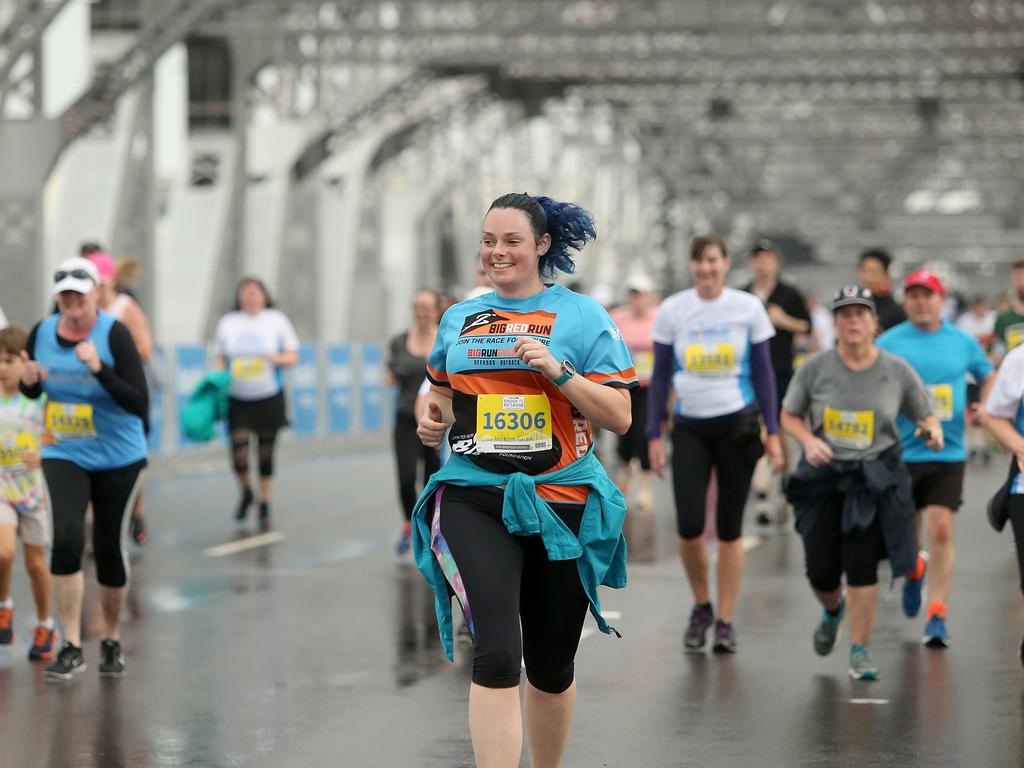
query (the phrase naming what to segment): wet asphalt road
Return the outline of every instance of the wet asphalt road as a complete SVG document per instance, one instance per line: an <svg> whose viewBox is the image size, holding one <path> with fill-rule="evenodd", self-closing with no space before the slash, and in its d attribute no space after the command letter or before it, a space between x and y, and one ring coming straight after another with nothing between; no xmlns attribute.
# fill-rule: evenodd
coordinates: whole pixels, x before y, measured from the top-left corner
<svg viewBox="0 0 1024 768"><path fill-rule="evenodd" d="M87 591L87 671L71 684L50 684L23 658L33 616L26 577L15 565L18 646L0 651L0 767L315 766L447 767L473 765L466 721L469 649L459 648L454 666L446 662L438 644L430 595L412 564L396 560L390 549L399 518L389 457L381 452L334 458L290 458L282 455L275 512L279 539L235 552L223 546L254 535L230 521L236 493L222 463L207 474L152 476L147 500L153 539L143 550L133 549L133 586L123 632L129 675L121 681L98 680L95 591ZM907 620L899 609L899 588L884 592L873 647L883 678L876 683L852 682L846 674L847 636L831 657L819 658L811 650L811 633L819 611L803 578L801 543L788 528L760 530L750 523L747 573L736 619L741 652L728 658L682 654L681 635L692 600L674 553L667 483L658 486L658 561L631 567L629 589L604 592L604 610L616 613L622 640L604 637L589 620L577 661L580 698L566 766L923 766L1024 766L1024 675L1016 656L1024 624L1011 535L995 535L984 522L983 503L1002 478L1004 461L990 468L970 468L966 503L957 523L958 569L950 604L951 650L938 652L919 645L924 619Z"/></svg>

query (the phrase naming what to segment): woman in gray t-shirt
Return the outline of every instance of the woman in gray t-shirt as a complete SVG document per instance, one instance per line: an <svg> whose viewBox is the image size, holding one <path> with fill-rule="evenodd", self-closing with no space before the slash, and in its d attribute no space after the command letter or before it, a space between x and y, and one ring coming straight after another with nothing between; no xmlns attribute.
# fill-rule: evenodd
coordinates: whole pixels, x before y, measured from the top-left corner
<svg viewBox="0 0 1024 768"><path fill-rule="evenodd" d="M942 449L942 427L933 413L928 393L916 372L904 361L874 346L878 320L870 291L850 285L840 290L832 302L837 341L837 348L816 354L798 371L785 396L781 418L782 428L802 444L804 458L787 488L797 510L797 528L803 537L808 579L825 612L814 634L815 651L826 656L833 649L848 597L851 635L850 675L857 679L877 679L878 671L868 647L878 601L877 562L888 556L895 565L903 560L909 547L915 556L913 508L909 500L909 479L900 459L900 439L896 421L900 411L917 422L931 449ZM841 580L845 572L848 596L843 596Z"/></svg>

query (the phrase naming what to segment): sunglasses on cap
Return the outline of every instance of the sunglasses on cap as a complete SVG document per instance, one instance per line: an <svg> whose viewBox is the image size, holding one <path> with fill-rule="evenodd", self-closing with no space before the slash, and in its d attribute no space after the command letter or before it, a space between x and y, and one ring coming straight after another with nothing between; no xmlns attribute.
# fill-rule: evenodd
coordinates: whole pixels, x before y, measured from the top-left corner
<svg viewBox="0 0 1024 768"><path fill-rule="evenodd" d="M59 270L54 273L54 282L58 283L69 277L80 280L87 280L94 281L92 276L86 269L74 269L72 270Z"/></svg>

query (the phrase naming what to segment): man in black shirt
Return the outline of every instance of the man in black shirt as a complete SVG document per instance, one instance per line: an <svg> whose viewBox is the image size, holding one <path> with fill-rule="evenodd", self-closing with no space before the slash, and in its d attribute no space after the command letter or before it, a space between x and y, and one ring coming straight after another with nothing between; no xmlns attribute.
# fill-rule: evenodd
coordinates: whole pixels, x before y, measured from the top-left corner
<svg viewBox="0 0 1024 768"><path fill-rule="evenodd" d="M804 298L794 286L779 280L780 262L776 247L768 240L760 240L752 246L750 263L754 280L743 289L758 296L764 304L777 333L770 341L769 348L777 384L778 400L777 413L794 373L793 362L794 334L810 333L811 320ZM752 484L757 500L757 521L763 525L772 521L768 503L768 490L773 477L762 461L756 469ZM781 515L778 522L785 522Z"/></svg>
<svg viewBox="0 0 1024 768"><path fill-rule="evenodd" d="M892 257L886 250L874 248L863 252L859 258L858 278L861 286L870 290L876 306L880 333L906 320L906 315L903 309L893 298L889 273Z"/></svg>
<svg viewBox="0 0 1024 768"><path fill-rule="evenodd" d="M794 286L779 280L780 260L774 245L770 241L760 240L752 247L750 265L755 279L743 289L758 296L765 305L777 333L770 341L770 353L776 377L778 396L780 405L793 374L793 356L794 334L810 333L811 321L803 296Z"/></svg>

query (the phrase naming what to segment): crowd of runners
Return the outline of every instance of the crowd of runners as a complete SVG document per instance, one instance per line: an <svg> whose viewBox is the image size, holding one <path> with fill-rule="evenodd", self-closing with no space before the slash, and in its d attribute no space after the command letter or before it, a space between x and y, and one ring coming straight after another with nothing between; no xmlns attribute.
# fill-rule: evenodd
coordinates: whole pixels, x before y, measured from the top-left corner
<svg viewBox="0 0 1024 768"><path fill-rule="evenodd" d="M848 674L865 681L882 675L870 642L879 600L879 563L902 582L902 610L920 624L923 643L944 650L962 630L949 597L956 564L955 531L969 461L990 462L996 442L1011 455L1008 480L988 505L990 522L1000 531L1009 521L1024 571L1024 260L1010 269L1011 295L997 312L983 297L955 297L936 273L919 268L902 279L902 303L893 296L890 254L878 248L861 253L853 280L819 303L780 278L782 255L770 241L757 241L739 265L717 235L694 237L687 260L693 287L661 298L656 280L635 270L624 280L625 301L613 308L557 282L597 233L592 216L577 204L511 193L494 200L482 222L476 285L461 302L427 289L414 293L411 325L388 344L386 369L397 390L394 447L400 515L396 554L412 558L434 590L442 644L451 657L456 631L474 646L468 721L479 764L517 765L524 731L534 766L558 765L565 748L575 705L575 654L588 610L605 633L616 633L601 614L598 587L626 585L626 510L652 511L655 477L670 473L679 556L694 601L680 639L686 652L738 653L743 634L735 619L744 575L743 531L748 508L758 526L792 523L803 544L807 581L822 618L806 631L808 652L830 655L849 625ZM143 546L151 533L141 503L151 394L161 386L147 314L130 286L131 264L118 265L99 245L87 244L53 273L54 310L29 328L0 329L0 647L16 640L11 580L19 538L35 604L29 659L46 663L46 677L69 680L87 667L80 629L87 548L93 559L103 613L97 671L107 678L126 674L118 626L130 575L127 540ZM284 371L297 363L299 340L263 281L243 278L213 338L214 373L205 384L224 395L231 464L240 490L234 517L244 523L255 504L259 530L271 530L275 447L287 420ZM601 429L618 434L615 449L598 456ZM752 277L743 288L729 287L729 272L738 266ZM249 463L253 447L258 458L255 490ZM526 669L525 706L520 703L520 669ZM711 558L708 527L718 543Z"/></svg>

